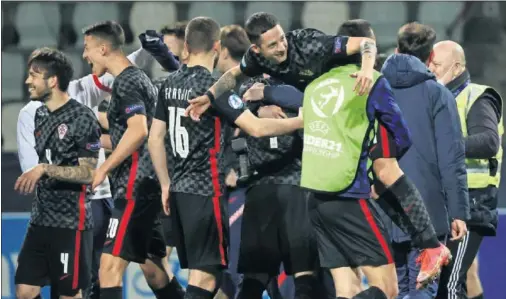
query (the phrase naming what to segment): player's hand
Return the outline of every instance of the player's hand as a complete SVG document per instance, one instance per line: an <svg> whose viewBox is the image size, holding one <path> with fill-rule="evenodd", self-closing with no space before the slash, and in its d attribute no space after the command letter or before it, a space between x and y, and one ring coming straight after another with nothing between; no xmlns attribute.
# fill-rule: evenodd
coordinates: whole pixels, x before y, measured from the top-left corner
<svg viewBox="0 0 506 299"><path fill-rule="evenodd" d="M37 183L44 174L44 169L42 164L40 164L23 173L17 180L14 187L14 190L20 193L25 194L29 194L34 192Z"/></svg>
<svg viewBox="0 0 506 299"><path fill-rule="evenodd" d="M371 185L370 197L375 200L377 200L379 197L380 196L376 193L374 185Z"/></svg>
<svg viewBox="0 0 506 299"><path fill-rule="evenodd" d="M264 92L265 84L261 83L255 83L244 93L243 98L246 101L256 101L263 100L264 98Z"/></svg>
<svg viewBox="0 0 506 299"><path fill-rule="evenodd" d="M237 181L238 177L237 174L234 169L231 169L227 176L226 177L225 182L226 186L233 188L235 188L237 185Z"/></svg>
<svg viewBox="0 0 506 299"><path fill-rule="evenodd" d="M268 106L263 106L259 108L258 112L258 116L261 118L271 118L280 119L287 118L287 116L280 107L279 107L275 105L270 105Z"/></svg>
<svg viewBox="0 0 506 299"><path fill-rule="evenodd" d="M467 226L465 222L461 220L457 219L454 219L451 226L452 236L451 241L461 240L467 233Z"/></svg>
<svg viewBox="0 0 506 299"><path fill-rule="evenodd" d="M166 215L170 215L169 197L170 195L170 186L162 186L161 191L162 191L161 195L161 199L163 210Z"/></svg>
<svg viewBox="0 0 506 299"><path fill-rule="evenodd" d="M372 88L373 82L373 70L369 71L365 70L361 70L359 71L354 73L350 75L352 78L356 78L356 81L353 90L357 92L361 96L366 94L369 93L370 89Z"/></svg>
<svg viewBox="0 0 506 299"><path fill-rule="evenodd" d="M189 101L190 104L185 111L185 115L186 117L190 116L194 121L200 121L200 116L209 108L210 104L210 100L207 95L203 95Z"/></svg>
<svg viewBox="0 0 506 299"><path fill-rule="evenodd" d="M299 108L299 112L297 118L300 122L299 124L299 128L304 128L303 113L303 108L301 108L303 107Z"/></svg>
<svg viewBox="0 0 506 299"><path fill-rule="evenodd" d="M106 179L107 175L107 171L106 171L101 167L94 172L93 180L91 186L91 191L94 192L97 187Z"/></svg>

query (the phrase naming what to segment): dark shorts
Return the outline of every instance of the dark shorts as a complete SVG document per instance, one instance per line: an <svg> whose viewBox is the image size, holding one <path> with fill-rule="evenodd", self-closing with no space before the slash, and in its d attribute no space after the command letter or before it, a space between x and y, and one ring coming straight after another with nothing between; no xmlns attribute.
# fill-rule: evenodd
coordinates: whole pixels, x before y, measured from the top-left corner
<svg viewBox="0 0 506 299"><path fill-rule="evenodd" d="M377 211L369 200L361 199L337 197L333 195L311 193L309 201L309 210L311 221L316 233L321 268L331 268L369 266L381 266L394 262L387 232Z"/></svg>
<svg viewBox="0 0 506 299"><path fill-rule="evenodd" d="M175 245L174 237L173 236L172 221L171 217L162 212L160 217L161 217L164 238L166 246L167 247L174 247Z"/></svg>
<svg viewBox="0 0 506 299"><path fill-rule="evenodd" d="M397 158L399 153L397 153L396 148L396 144L395 140L388 131L383 125L379 124L377 131L375 134L376 138L376 142L371 146L369 153L370 157L373 161L380 158Z"/></svg>
<svg viewBox="0 0 506 299"><path fill-rule="evenodd" d="M18 257L18 265L15 276L15 285L22 284L37 286L42 286L50 284L56 285L60 295L65 296L75 296L81 289L85 289L89 287L91 282L91 275L93 244L93 233L91 230L87 231L81 231L70 229L48 227L29 225L26 236Z"/></svg>
<svg viewBox="0 0 506 299"><path fill-rule="evenodd" d="M120 257L127 261L143 264L147 258L163 258L166 254L165 244L160 217L161 203L159 196L155 193L145 193L135 200L131 199L116 199L114 205L108 227L103 252L115 256Z"/></svg>
<svg viewBox="0 0 506 299"><path fill-rule="evenodd" d="M292 275L299 272L316 270L318 266L316 240L309 219L307 203L307 192L297 186L289 185L264 184L251 187L247 192L243 217L238 268L238 273L265 273L277 276L282 262L287 275Z"/></svg>
<svg viewBox="0 0 506 299"><path fill-rule="evenodd" d="M171 192L170 197L170 207L172 223L173 235L181 268L186 269L199 269L203 267L218 266L225 268L228 266L228 246L229 242L228 217L225 206L227 204L226 199L220 196L210 197L185 193Z"/></svg>

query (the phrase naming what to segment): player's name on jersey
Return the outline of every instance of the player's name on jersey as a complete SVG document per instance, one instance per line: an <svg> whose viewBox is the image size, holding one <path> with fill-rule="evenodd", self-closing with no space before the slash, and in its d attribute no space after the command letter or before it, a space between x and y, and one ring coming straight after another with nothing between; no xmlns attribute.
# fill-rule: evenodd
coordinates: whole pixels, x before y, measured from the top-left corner
<svg viewBox="0 0 506 299"><path fill-rule="evenodd" d="M191 95L193 90L190 88L191 89L186 89L171 87L166 87L164 91L165 91L165 99L168 100L173 100L188 101L190 96Z"/></svg>

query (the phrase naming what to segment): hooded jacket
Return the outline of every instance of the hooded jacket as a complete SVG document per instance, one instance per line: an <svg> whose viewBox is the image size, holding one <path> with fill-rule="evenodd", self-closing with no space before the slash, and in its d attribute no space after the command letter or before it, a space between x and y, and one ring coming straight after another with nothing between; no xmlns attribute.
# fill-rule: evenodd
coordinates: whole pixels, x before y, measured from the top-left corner
<svg viewBox="0 0 506 299"><path fill-rule="evenodd" d="M465 162L465 149L456 102L451 92L445 87L437 82L435 77L424 64L417 57L404 54L393 54L385 62L381 71L391 85L396 101L402 112L412 136L412 146L399 162L401 168L417 187L423 198L432 222L439 237L450 233L450 222L454 219L469 220L469 202ZM409 236L404 233L389 220L393 242L401 242L409 240Z"/></svg>

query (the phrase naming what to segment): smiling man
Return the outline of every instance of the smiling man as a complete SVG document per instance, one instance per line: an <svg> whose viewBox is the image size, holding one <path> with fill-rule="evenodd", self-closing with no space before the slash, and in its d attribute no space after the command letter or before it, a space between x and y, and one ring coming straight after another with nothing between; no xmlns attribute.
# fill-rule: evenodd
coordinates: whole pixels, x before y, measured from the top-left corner
<svg viewBox="0 0 506 299"><path fill-rule="evenodd" d="M102 256L99 277L101 284L100 298L115 299L122 298L122 277L130 261L139 263L150 287L157 298L178 298L175 288L163 268L161 260L165 255L165 246L158 216L161 208L156 191L159 187L154 177L154 172L147 148L147 135L154 114L157 92L151 81L143 71L132 65L123 52L122 47L125 41L123 29L117 22L107 21L83 29L85 46L83 57L91 66L93 74L100 76L107 72L111 73L115 78L108 115L109 127L113 151L109 157L95 173L92 188L97 186L110 174L112 195L116 203L112 213Z"/></svg>

